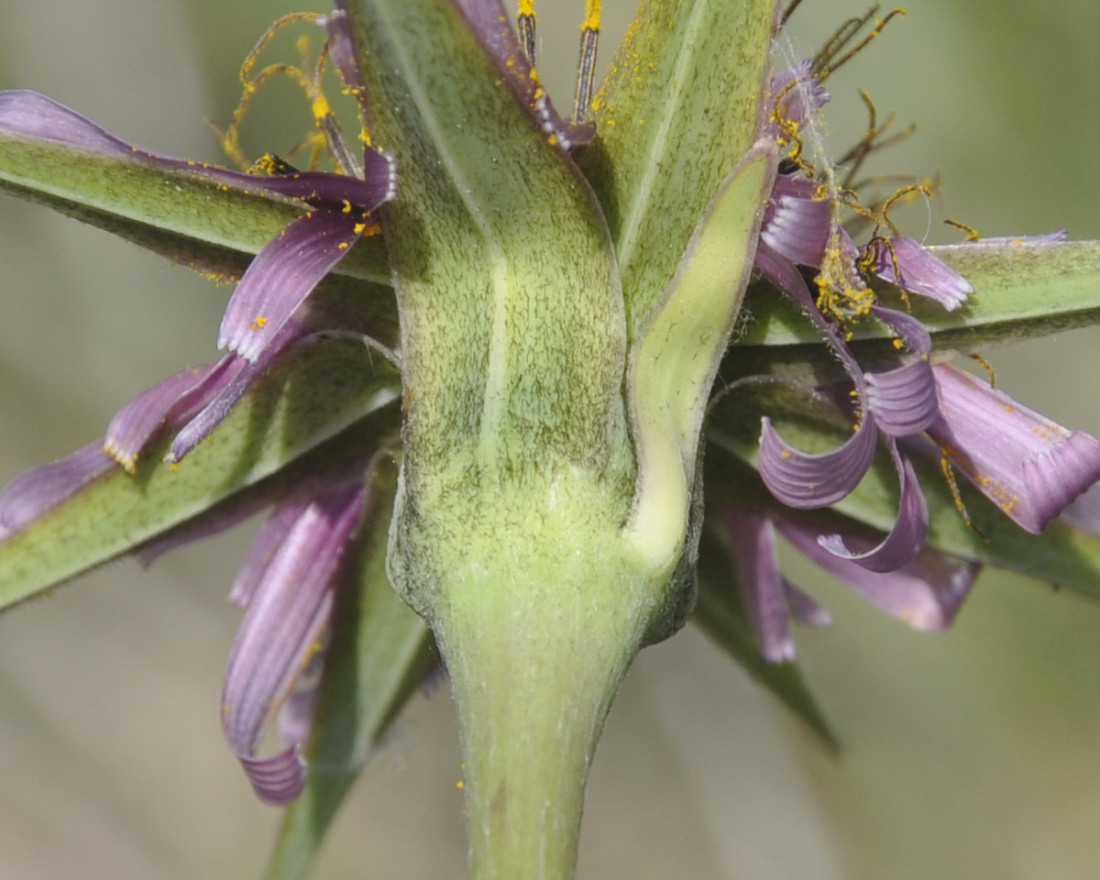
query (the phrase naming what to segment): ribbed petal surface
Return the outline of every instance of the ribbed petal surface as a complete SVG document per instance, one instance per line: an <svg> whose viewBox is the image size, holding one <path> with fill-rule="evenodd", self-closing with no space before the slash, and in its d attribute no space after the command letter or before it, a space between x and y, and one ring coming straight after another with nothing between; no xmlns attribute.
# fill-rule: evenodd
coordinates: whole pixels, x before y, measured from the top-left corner
<svg viewBox="0 0 1100 880"><path fill-rule="evenodd" d="M97 441L58 461L33 468L18 475L0 493L0 541L25 527L102 476L115 469L118 465L103 449L102 443Z"/></svg>
<svg viewBox="0 0 1100 880"><path fill-rule="evenodd" d="M1087 433L1068 430L1048 420L980 380L947 364L933 367L940 398L940 415L927 431L947 453L953 466L967 477L1010 518L1030 533L1039 533L1076 498L1100 478L1100 441Z"/></svg>
<svg viewBox="0 0 1100 880"><path fill-rule="evenodd" d="M894 528L879 544L867 549L854 551L849 548L840 534L819 537L820 545L834 555L874 572L889 572L901 568L915 558L923 548L927 533L929 521L928 508L911 463L901 458L892 440L889 445L901 483L899 512Z"/></svg>
<svg viewBox="0 0 1100 880"><path fill-rule="evenodd" d="M129 472L134 472L139 454L164 429L173 430L200 410L233 375L224 362L184 371L166 379L136 397L118 411L108 426L103 448Z"/></svg>
<svg viewBox="0 0 1100 880"><path fill-rule="evenodd" d="M886 281L913 293L935 300L948 311L953 311L964 305L973 291L972 286L964 279L912 238L901 236L890 240L874 239L868 249L868 255L872 260L871 271Z"/></svg>
<svg viewBox="0 0 1100 880"><path fill-rule="evenodd" d="M779 254L797 264L807 266L819 266L829 237L832 218L832 202L827 198L819 197L819 185L811 180L778 175L766 207L760 239Z"/></svg>
<svg viewBox="0 0 1100 880"><path fill-rule="evenodd" d="M758 468L765 485L779 501L795 509L813 509L828 506L837 502L853 491L871 464L875 453L877 431L871 419L864 419L847 442L833 451L817 454L804 453L785 443L766 416L762 421Z"/></svg>
<svg viewBox="0 0 1100 880"><path fill-rule="evenodd" d="M770 520L742 509L727 508L721 514L730 539L737 580L742 590L750 621L759 642L762 656L769 662L777 663L794 660L795 650L789 631L785 583L780 573L775 530Z"/></svg>
<svg viewBox="0 0 1100 880"><path fill-rule="evenodd" d="M256 763L255 753L265 727L316 650L330 614L333 599L331 585L345 546L362 514L364 495L362 485L358 483L327 490L303 509L270 560L252 594L227 667L223 697L223 724L227 741L241 759L260 796L273 801L299 789L301 768L294 772L286 753Z"/></svg>
<svg viewBox="0 0 1100 880"><path fill-rule="evenodd" d="M250 265L231 299L222 322L218 345L254 363L314 288L343 257L362 232L362 223L355 215L318 210L293 222L276 238L267 244Z"/></svg>

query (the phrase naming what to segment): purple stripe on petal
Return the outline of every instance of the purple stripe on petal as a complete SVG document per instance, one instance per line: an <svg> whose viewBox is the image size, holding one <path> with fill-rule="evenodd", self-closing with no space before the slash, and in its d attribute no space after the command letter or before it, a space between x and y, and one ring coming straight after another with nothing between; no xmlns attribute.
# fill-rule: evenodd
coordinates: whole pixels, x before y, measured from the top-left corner
<svg viewBox="0 0 1100 880"><path fill-rule="evenodd" d="M222 322L218 345L254 362L312 290L343 257L360 235L362 225L354 216L318 210L293 222L276 238L263 248L250 265L231 299Z"/></svg>
<svg viewBox="0 0 1100 880"><path fill-rule="evenodd" d="M104 443L104 450L114 457L125 470L133 474L140 454L163 428L172 429L193 415L216 390L218 384L228 381L224 362L216 365L209 365L183 371L166 379L134 398L118 411L108 426Z"/></svg>
<svg viewBox="0 0 1100 880"><path fill-rule="evenodd" d="M884 280L905 290L934 300L939 303L948 311L953 311L964 305L974 290L969 283L916 241L910 237L900 236L888 241L876 238L866 247L866 256L870 263L870 271Z"/></svg>
<svg viewBox="0 0 1100 880"><path fill-rule="evenodd" d="M742 509L726 508L721 513L731 544L732 554L737 580L742 590L750 622L757 637L764 659L773 663L785 662L795 659L795 648L789 632L784 578L780 575L775 529L770 520Z"/></svg>
<svg viewBox="0 0 1100 880"><path fill-rule="evenodd" d="M930 363L922 359L885 372L866 374L865 404L872 414L878 428L885 434L892 437L903 437L918 433L926 429L936 417L938 409L938 397Z"/></svg>
<svg viewBox="0 0 1100 880"><path fill-rule="evenodd" d="M845 497L854 489L870 466L875 453L877 431L872 420L865 418L859 425L851 438L838 448L827 453L809 454L795 449L782 440L766 416L762 421L762 429L758 462L759 473L767 487L778 500L794 509L813 509L831 505Z"/></svg>
<svg viewBox="0 0 1100 880"><path fill-rule="evenodd" d="M816 267L820 264L830 235L833 218L833 206L831 201L820 194L820 186L812 180L778 175L766 207L760 235L761 240L779 254L797 264Z"/></svg>
<svg viewBox="0 0 1100 880"><path fill-rule="evenodd" d="M105 453L101 443L97 441L58 461L33 468L15 477L0 494L0 541L21 530L117 467L115 461Z"/></svg>
<svg viewBox="0 0 1100 880"><path fill-rule="evenodd" d="M133 159L135 152L133 147L86 117L39 93L28 90L0 91L0 134L9 134L63 144L87 151Z"/></svg>
<svg viewBox="0 0 1100 880"><path fill-rule="evenodd" d="M333 600L331 585L345 547L358 522L365 503L361 481L327 490L304 508L274 554L254 590L228 662L223 693L223 727L228 744L242 760L252 760L265 727L316 650L330 614ZM275 790L283 790L282 776Z"/></svg>
<svg viewBox="0 0 1100 880"><path fill-rule="evenodd" d="M890 572L901 568L910 562L921 552L927 535L929 516L927 505L911 463L901 458L893 441L889 445L894 462L899 474L901 489L898 517L893 529L877 546L854 552L849 549L841 535L835 534L818 538L820 545L834 555L874 572Z"/></svg>
<svg viewBox="0 0 1100 880"><path fill-rule="evenodd" d="M942 363L933 368L941 402L939 417L927 431L946 453L954 468L965 475L1010 518L1027 531L1038 534L1076 498L1100 478L1100 441L1086 433L1067 430L1025 407L975 377Z"/></svg>
<svg viewBox="0 0 1100 880"><path fill-rule="evenodd" d="M812 561L839 578L874 606L916 629L930 631L941 630L950 625L970 590L980 570L979 564L962 561L926 549L911 561L897 570L884 573L871 571L856 563L837 556L820 546L814 530L781 520L777 525L785 538ZM850 535L845 538L846 543L859 550L871 548L874 542L860 535Z"/></svg>
<svg viewBox="0 0 1100 880"><path fill-rule="evenodd" d="M279 806L293 802L304 791L305 781L304 765L296 746L292 746L271 757L260 759L243 756L239 758L257 796L266 803Z"/></svg>
<svg viewBox="0 0 1100 880"><path fill-rule="evenodd" d="M226 365L226 380L221 383L214 395L204 400L204 406L178 431L164 460L170 464L178 463L212 432L229 414L254 382L263 376L281 352L288 346L305 335L309 322L308 315L300 312L289 318L256 360L251 363L232 353L222 360Z"/></svg>
<svg viewBox="0 0 1100 880"><path fill-rule="evenodd" d="M282 502L267 520L254 540L237 574L229 595L230 602L241 608L247 607L261 582L276 553L286 540L292 529L311 502L306 499Z"/></svg>

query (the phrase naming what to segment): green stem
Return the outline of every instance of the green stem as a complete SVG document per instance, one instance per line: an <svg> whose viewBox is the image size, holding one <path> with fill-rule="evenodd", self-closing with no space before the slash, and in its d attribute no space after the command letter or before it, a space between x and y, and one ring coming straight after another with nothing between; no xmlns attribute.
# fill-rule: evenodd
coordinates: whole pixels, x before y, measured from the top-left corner
<svg viewBox="0 0 1100 880"><path fill-rule="evenodd" d="M490 577L469 570L455 572L443 589L434 628L449 668L462 726L473 880L568 880L573 877L587 774L609 705L640 643L660 590L643 578L635 579L607 558L581 560L565 551L556 558L528 558L520 566L503 565Z"/></svg>

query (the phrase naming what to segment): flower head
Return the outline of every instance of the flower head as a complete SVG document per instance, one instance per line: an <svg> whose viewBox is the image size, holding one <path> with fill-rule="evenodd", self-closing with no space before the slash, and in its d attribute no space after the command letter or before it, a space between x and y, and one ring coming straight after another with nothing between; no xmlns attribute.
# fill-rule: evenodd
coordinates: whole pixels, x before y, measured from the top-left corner
<svg viewBox="0 0 1100 880"><path fill-rule="evenodd" d="M864 157L884 143L879 125L835 163L819 133L828 77L883 27L850 46L872 15L846 24L819 55L774 71L777 11L771 0L747 0L739 18L718 4L645 3L599 94L592 92L600 3L586 3L573 115L559 113L538 76L533 4L521 2L515 31L500 0L368 0L280 20L321 25L326 39L318 60L252 70L265 36L244 66L245 96L223 140L239 171L150 154L36 92L0 92L0 145L109 168L155 189L204 194L204 211L232 218L246 201L268 222L263 240L202 239L169 194L167 227L143 238L151 219L127 216L126 233L173 257L192 252L238 281L218 331L219 360L169 376L119 409L101 442L16 478L0 496L0 558L33 559L20 598L95 562L135 549L145 561L267 510L229 595L245 613L227 668L221 706L225 736L261 800L289 804L319 778L306 763L322 745L325 697L351 706L343 756L359 761L426 668L428 625L451 677L465 733L474 876L569 876L586 774L610 702L636 651L683 626L699 588L736 591L764 662L745 662L764 682L796 654L789 620L826 626L830 613L779 571L779 537L879 608L919 630L948 627L993 551L974 549L981 537L968 513L982 493L1027 533L1040 533L1100 477L1100 440L1056 426L942 360L945 321L968 327L992 273L972 275L962 254L1059 253L1060 242L986 240L945 255L902 233L889 215L892 205L931 194L917 181L882 199L867 195L853 179ZM239 120L257 87L285 73L306 92L316 130L307 142L337 170L300 170L270 153L249 165L239 144ZM365 584L389 584L427 621L375 615L346 647L339 628L362 623L333 611ZM363 114L362 151L348 147L324 94L323 73L331 65ZM368 707L356 688L381 665L390 702ZM43 564L34 541L56 542L76 534L74 559ZM341 647L363 664L312 680L318 665ZM82 552L102 498L115 499L100 542ZM762 325L785 322L794 342L744 330L749 312ZM724 566L704 570L715 543L725 552ZM373 237L371 272L354 268ZM280 713L280 745L264 742ZM945 517L966 527L945 539ZM354 726L373 711L369 736Z"/></svg>

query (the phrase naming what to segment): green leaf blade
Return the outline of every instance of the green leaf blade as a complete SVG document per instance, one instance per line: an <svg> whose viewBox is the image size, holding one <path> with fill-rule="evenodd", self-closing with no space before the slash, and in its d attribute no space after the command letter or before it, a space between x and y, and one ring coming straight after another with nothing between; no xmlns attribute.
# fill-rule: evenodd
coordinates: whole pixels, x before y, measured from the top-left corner
<svg viewBox="0 0 1100 880"><path fill-rule="evenodd" d="M675 271L698 219L722 182L757 140L775 0L651 0L643 3L595 101L596 140L581 153L578 161L595 188L608 220L620 264L627 310L628 334L631 341Z"/></svg>
<svg viewBox="0 0 1100 880"><path fill-rule="evenodd" d="M123 553L269 477L350 426L394 400L398 394L396 372L362 345L343 340L330 340L302 348L257 383L220 426L175 469L161 462L169 439L146 451L134 476L117 469L99 479L0 544L0 608L12 605Z"/></svg>
<svg viewBox="0 0 1100 880"><path fill-rule="evenodd" d="M182 170L160 168L150 162L93 153L57 143L0 133L0 190L46 206L127 239L185 265L227 277L238 277L250 259L306 209L289 199L227 186ZM369 239L359 243L338 266L337 273L385 284L390 280L382 241Z"/></svg>

